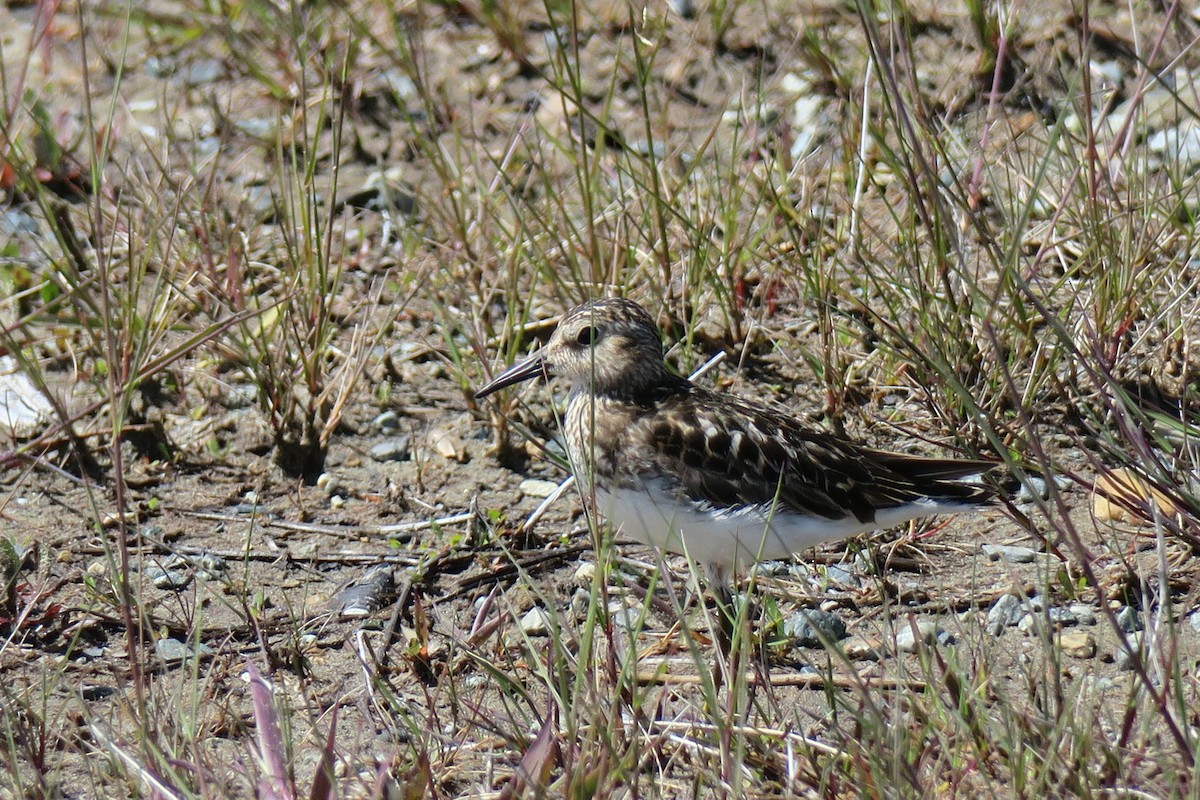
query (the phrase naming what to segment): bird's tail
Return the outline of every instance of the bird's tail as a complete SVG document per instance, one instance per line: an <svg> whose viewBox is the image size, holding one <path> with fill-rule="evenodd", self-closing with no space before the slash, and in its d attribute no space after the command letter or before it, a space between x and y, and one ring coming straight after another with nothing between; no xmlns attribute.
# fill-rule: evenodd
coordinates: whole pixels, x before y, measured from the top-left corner
<svg viewBox="0 0 1200 800"><path fill-rule="evenodd" d="M924 491L930 499L970 505L990 504L1002 499L1016 500L1026 492L1026 484L1003 462L994 460L917 457L905 454L879 453L878 457L881 464L905 476ZM1025 469L1025 475L1044 486L1046 480L1034 471Z"/></svg>

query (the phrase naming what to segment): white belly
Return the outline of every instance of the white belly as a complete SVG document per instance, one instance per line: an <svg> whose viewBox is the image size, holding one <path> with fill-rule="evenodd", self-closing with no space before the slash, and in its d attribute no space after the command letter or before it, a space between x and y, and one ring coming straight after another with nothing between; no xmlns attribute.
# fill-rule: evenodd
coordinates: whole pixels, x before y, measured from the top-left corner
<svg viewBox="0 0 1200 800"><path fill-rule="evenodd" d="M822 543L840 540L862 532L889 527L915 518L945 513L960 513L972 509L968 506L923 501L878 511L873 522L862 523L852 515L836 520L779 511L772 514L770 508L750 507L740 511L703 510L651 486L645 490L619 489L612 492L596 489L597 508L610 522L617 534L665 551L686 555L697 563L710 566L726 574L737 573L758 561L786 559Z"/></svg>

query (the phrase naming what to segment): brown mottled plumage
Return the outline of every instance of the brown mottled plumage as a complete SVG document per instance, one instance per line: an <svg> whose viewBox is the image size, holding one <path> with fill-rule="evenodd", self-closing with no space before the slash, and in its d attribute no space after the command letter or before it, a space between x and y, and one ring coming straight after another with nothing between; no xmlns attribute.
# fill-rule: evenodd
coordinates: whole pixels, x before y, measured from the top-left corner
<svg viewBox="0 0 1200 800"><path fill-rule="evenodd" d="M642 307L626 299L602 299L582 305L567 313L544 348L499 375L476 393L477 398L539 375L559 376L571 382L565 425L568 452L586 495L594 492L597 508L620 533L663 550L688 554L720 580L758 560L785 558L823 542L929 515L968 511L991 504L994 489L971 478L995 466L992 462L917 457L874 450L837 436L810 430L793 418L761 405L703 388L668 372L655 323Z"/></svg>

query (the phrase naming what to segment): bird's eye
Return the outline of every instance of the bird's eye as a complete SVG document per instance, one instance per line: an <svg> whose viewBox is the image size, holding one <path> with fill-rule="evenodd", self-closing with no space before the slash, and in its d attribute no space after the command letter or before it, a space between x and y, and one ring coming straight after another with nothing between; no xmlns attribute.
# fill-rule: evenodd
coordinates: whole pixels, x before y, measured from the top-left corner
<svg viewBox="0 0 1200 800"><path fill-rule="evenodd" d="M589 326L580 330L576 338L577 343L581 346L591 346L599 337L599 331L593 326Z"/></svg>

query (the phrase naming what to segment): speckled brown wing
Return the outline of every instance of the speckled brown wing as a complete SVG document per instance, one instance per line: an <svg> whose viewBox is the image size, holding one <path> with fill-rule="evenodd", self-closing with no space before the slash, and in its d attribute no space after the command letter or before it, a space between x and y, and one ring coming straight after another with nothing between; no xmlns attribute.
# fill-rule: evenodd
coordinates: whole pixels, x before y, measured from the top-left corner
<svg viewBox="0 0 1200 800"><path fill-rule="evenodd" d="M991 462L924 458L865 449L826 434L808 430L791 418L741 400L692 386L661 399L657 413L638 419L628 434L648 445L643 452L656 454L634 469L660 476L676 476L679 492L699 504L719 509L749 504L767 506L777 501L779 510L837 520L852 515L862 522L874 521L876 510L906 505L925 498L952 503L976 504L988 502L993 490L978 483L958 483L954 479L978 473L994 466Z"/></svg>

